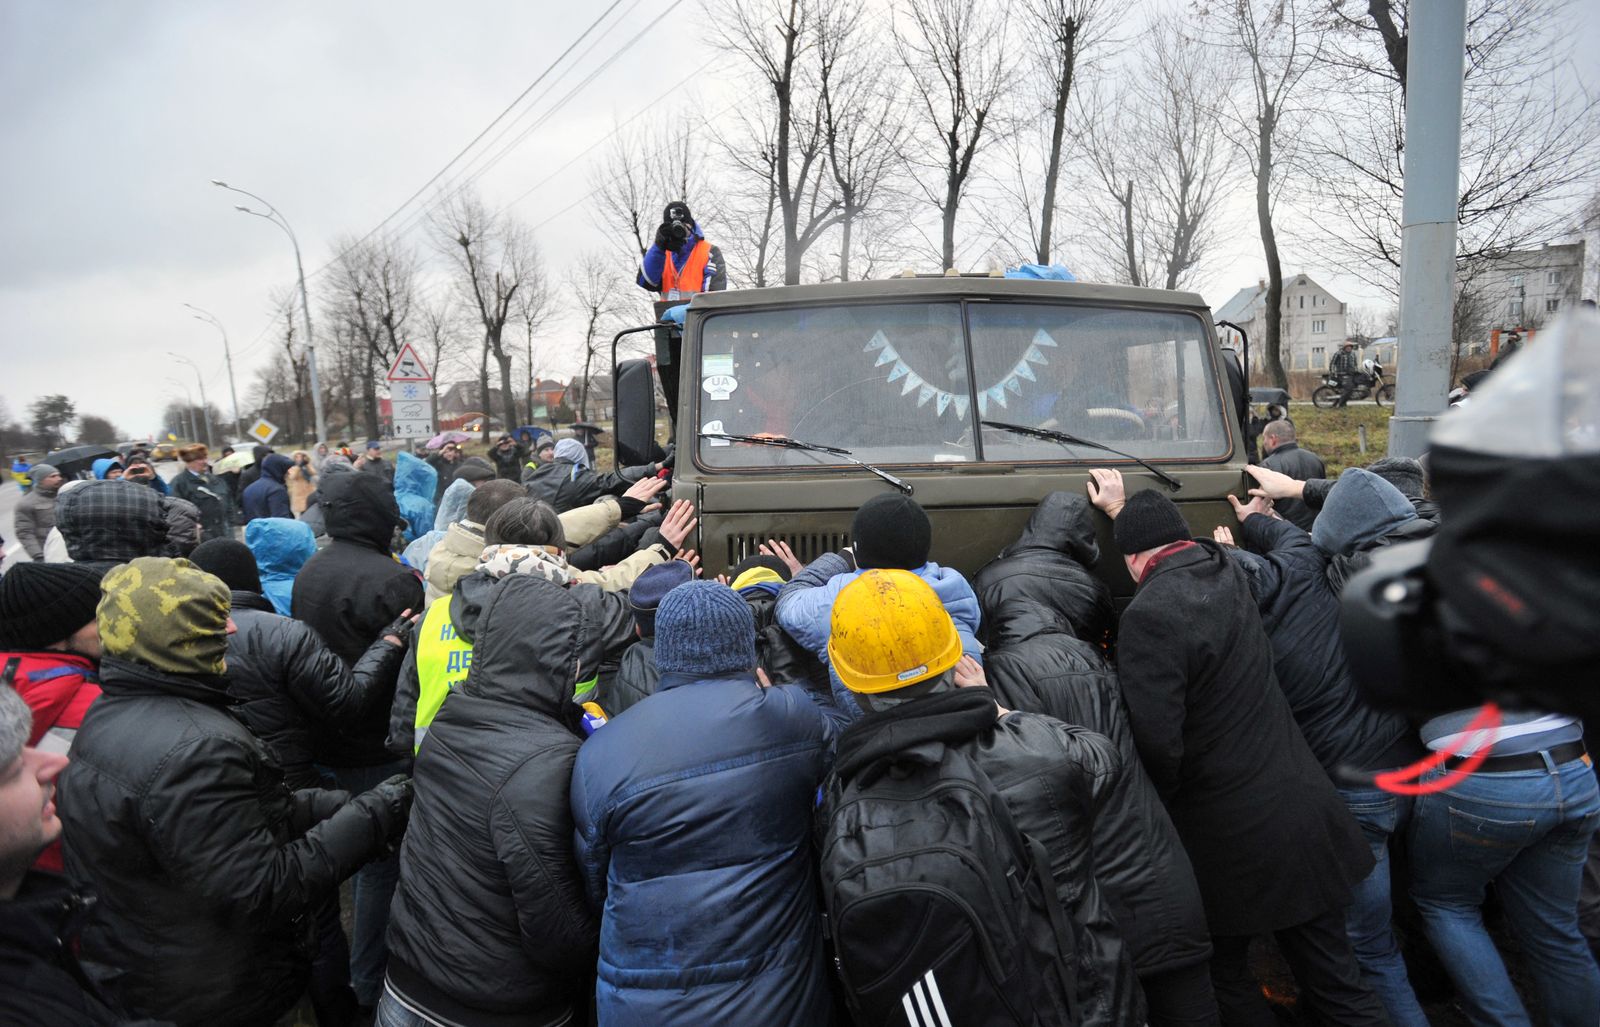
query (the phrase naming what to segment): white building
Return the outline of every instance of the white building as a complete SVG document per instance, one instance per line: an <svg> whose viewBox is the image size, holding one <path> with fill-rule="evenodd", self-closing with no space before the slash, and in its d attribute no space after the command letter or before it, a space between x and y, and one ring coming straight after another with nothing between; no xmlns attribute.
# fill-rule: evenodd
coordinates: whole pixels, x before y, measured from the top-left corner
<svg viewBox="0 0 1600 1027"><path fill-rule="evenodd" d="M1485 263L1475 278L1474 286L1486 300L1485 312L1489 328L1539 328L1562 310L1576 305L1580 299L1586 247L1583 240L1569 244L1545 245L1537 249L1510 251Z"/></svg>
<svg viewBox="0 0 1600 1027"><path fill-rule="evenodd" d="M1346 305L1304 273L1286 276L1284 281L1281 329L1281 355L1285 371L1318 371L1326 369L1333 353L1347 337ZM1266 305L1267 286L1264 280L1238 292L1214 312L1214 320L1227 320L1241 325L1248 334L1251 345L1251 374L1264 368L1260 347L1266 338ZM1218 334L1224 344L1239 342L1237 332L1219 327Z"/></svg>

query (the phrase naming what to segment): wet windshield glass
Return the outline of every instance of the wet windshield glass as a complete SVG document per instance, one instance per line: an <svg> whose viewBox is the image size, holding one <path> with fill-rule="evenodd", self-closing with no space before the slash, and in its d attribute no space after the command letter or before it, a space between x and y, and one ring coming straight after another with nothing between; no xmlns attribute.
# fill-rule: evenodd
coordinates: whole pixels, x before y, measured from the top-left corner
<svg viewBox="0 0 1600 1027"><path fill-rule="evenodd" d="M826 307L719 315L707 319L701 337L699 417L701 431L751 435L772 434L845 449L868 463L920 463L975 460L959 304L933 304ZM701 461L710 466L807 466L839 462L827 455L707 440L700 445Z"/></svg>
<svg viewBox="0 0 1600 1027"><path fill-rule="evenodd" d="M703 325L700 353L699 427L706 432L779 435L849 450L860 460L885 465L979 460L973 422L987 419L1065 431L1149 458L1213 458L1227 454L1228 444L1202 321L1185 314L1042 304L970 303L976 389L969 384L959 303L949 302L812 308L713 315ZM703 439L699 448L701 464L712 467L812 466L839 462L827 455ZM1004 461L1105 459L1103 455L985 428L982 459Z"/></svg>
<svg viewBox="0 0 1600 1027"><path fill-rule="evenodd" d="M1229 445L1203 325L1196 317L1179 313L1044 305L991 303L969 307L976 379L986 387L978 397L981 419L1052 429L1106 444L1144 458L1214 458L1226 455ZM1094 459L1094 450L1066 448L1057 443L984 428L983 458L992 461Z"/></svg>

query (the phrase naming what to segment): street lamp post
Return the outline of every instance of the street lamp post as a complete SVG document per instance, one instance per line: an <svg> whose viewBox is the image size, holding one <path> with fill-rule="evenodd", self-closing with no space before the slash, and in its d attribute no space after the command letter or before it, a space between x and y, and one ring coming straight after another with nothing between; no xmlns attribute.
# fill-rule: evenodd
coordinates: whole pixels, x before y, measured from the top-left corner
<svg viewBox="0 0 1600 1027"><path fill-rule="evenodd" d="M183 392L185 397L189 436L192 439L198 439L194 416L193 394L188 391L187 386L177 379L169 377L164 380L178 386ZM181 430L184 426L180 423L177 427Z"/></svg>
<svg viewBox="0 0 1600 1027"><path fill-rule="evenodd" d="M307 361L313 404L317 441L322 442L328 440L320 387L302 258L297 238L286 219L269 201L248 191L234 187L221 180L213 179L211 184L247 196L265 206L269 213L263 213L244 205L235 205L236 210L262 218L277 226L287 234L293 246L296 261L298 281L306 339Z"/></svg>
<svg viewBox="0 0 1600 1027"><path fill-rule="evenodd" d="M205 394L204 381L198 366L190 359L169 351L169 355L175 359L187 364L194 370L199 386L203 419L205 427L205 440L208 448L214 446L212 434L212 427L209 416L209 405Z"/></svg>
<svg viewBox="0 0 1600 1027"><path fill-rule="evenodd" d="M194 318L208 322L218 329L223 339L235 427L239 439L245 438L245 431L242 425L231 356L231 349L226 331L220 320L208 311L187 302L182 305L191 310Z"/></svg>

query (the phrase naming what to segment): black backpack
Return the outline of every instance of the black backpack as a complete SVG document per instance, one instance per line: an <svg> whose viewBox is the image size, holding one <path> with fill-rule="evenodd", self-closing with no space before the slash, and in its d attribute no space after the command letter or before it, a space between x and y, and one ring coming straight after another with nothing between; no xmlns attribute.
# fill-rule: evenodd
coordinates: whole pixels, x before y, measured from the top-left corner
<svg viewBox="0 0 1600 1027"><path fill-rule="evenodd" d="M962 751L935 743L874 762L849 780L829 779L822 818L820 863L828 929L846 998L859 1027L1052 1027L1077 1023L1075 970L1077 946L1070 922L1060 905L1044 847L1018 830L1003 799L980 768Z"/></svg>

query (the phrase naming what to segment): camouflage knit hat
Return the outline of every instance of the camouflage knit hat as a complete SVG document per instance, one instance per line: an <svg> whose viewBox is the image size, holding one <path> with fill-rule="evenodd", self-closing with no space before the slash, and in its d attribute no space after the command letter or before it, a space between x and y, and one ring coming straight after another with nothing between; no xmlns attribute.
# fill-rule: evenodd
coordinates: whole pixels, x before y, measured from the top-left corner
<svg viewBox="0 0 1600 1027"><path fill-rule="evenodd" d="M103 596L96 612L103 653L174 674L219 675L224 672L230 600L229 590L221 580L183 559L142 557L110 570L102 581Z"/></svg>

